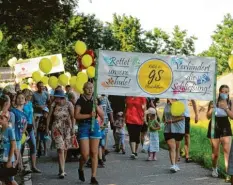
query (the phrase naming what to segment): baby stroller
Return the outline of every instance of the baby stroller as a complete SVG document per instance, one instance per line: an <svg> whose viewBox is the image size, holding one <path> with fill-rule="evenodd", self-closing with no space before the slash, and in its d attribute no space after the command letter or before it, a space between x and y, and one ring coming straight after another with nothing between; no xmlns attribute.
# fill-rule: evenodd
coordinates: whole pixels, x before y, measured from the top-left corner
<svg viewBox="0 0 233 185"><path fill-rule="evenodd" d="M68 162L77 161L79 160L80 151L80 148L70 148L69 150L68 148L67 155L66 161ZM75 135L77 139L78 137L78 127L76 123L75 128Z"/></svg>

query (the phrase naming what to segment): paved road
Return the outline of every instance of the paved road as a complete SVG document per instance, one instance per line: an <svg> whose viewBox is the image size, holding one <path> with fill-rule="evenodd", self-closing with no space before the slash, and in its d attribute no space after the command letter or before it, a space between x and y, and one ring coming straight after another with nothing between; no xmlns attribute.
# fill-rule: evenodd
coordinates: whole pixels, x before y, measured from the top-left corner
<svg viewBox="0 0 233 185"><path fill-rule="evenodd" d="M173 174L170 173L169 168L170 166L168 158L168 152L161 149L157 156L158 157L158 161L149 162L145 161L146 157L146 154L139 154L139 158L137 160L133 160L129 159L129 148L127 148L127 155L117 154L113 152L107 156L106 168L98 169L98 178L100 185L159 185L218 185L222 185L226 184L223 179L215 179L210 176L211 171L204 169L200 166L196 164L192 163L187 164L182 161L181 160L180 165L181 171L177 173ZM66 167L66 171L68 175L65 179L61 180L57 177L58 170L58 166L55 160L55 151L52 151L49 158L43 158L39 159L38 167L43 170L43 174L33 174L32 179L34 185L62 185L67 184L75 185L73 184L82 185L89 184L90 176L90 169L86 168L85 171L86 183L81 183L78 179L78 175L77 171L78 167L78 162L71 162L67 163Z"/></svg>

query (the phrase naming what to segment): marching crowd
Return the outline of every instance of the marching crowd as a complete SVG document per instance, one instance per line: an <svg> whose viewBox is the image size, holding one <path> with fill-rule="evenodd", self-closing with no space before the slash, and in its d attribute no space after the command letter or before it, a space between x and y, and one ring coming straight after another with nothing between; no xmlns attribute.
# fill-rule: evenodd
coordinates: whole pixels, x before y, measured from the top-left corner
<svg viewBox="0 0 233 185"><path fill-rule="evenodd" d="M58 175L62 180L67 175L65 171L65 162L69 156L70 158L69 149L75 149L80 151L78 175L81 181L85 182L84 165L91 167L91 184L98 184L96 177L97 167L104 167L108 151L108 122L113 130L113 136L115 143L114 147L116 152L126 155L125 144L125 136L127 131L129 135L129 142L131 151L130 158L136 160L138 156L139 145L142 144L142 153L148 153L147 161L156 161L159 150L159 132L163 123L164 137L169 149L169 156L171 164L170 171L173 173L180 171L179 165L181 142L184 138L185 144L185 161L188 163L192 161L189 155L190 141L190 113L188 104L188 100L167 99L162 118L157 111L157 106L160 100L157 98L127 97L99 95L96 100L93 96L93 83L87 82L84 86L84 93L79 96L73 92L71 86L65 86L65 93L61 86L49 91L42 82L38 82L35 89L32 91L28 89L20 90L17 86L9 85L0 91L0 179L3 184L7 184L17 185L14 176L18 173L22 176L28 173L43 173L37 167L36 159L42 155L47 156L48 145L51 140L53 146L57 149L58 159ZM232 133L229 118L233 120L233 105L229 97L229 87L223 84L219 90L219 95L216 106L210 101L207 113L207 119L212 120L212 111L215 111L216 125L212 128L210 120L207 136L210 140L212 149L212 177L218 177L218 161L220 144L223 148L226 172L229 174L226 178L227 183L231 181L230 175L233 175L233 147L231 148L231 139ZM26 141L30 147L31 171L26 171L22 162L22 156ZM171 104L176 101L180 101L184 103L185 107L185 112L179 116L173 116L171 112ZM198 113L196 103L192 99L192 103L195 115L195 123L198 123ZM214 137L211 136L211 130L214 129Z"/></svg>

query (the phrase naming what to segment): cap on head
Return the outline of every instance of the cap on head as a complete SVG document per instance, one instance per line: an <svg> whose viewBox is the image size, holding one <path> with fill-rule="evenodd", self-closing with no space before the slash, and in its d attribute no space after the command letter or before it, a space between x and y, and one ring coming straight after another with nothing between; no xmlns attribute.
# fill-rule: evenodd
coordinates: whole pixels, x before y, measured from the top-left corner
<svg viewBox="0 0 233 185"><path fill-rule="evenodd" d="M155 109L151 107L152 108L149 108L146 112L146 114L150 114L155 115L156 113L156 109Z"/></svg>
<svg viewBox="0 0 233 185"><path fill-rule="evenodd" d="M15 87L14 85L8 85L3 89L3 93L6 94L10 93L11 94L16 94Z"/></svg>

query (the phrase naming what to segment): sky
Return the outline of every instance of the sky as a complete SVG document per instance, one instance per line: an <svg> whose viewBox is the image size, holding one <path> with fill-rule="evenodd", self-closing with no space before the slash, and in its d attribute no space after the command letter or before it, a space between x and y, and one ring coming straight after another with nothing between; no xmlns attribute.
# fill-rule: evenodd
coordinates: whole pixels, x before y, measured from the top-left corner
<svg viewBox="0 0 233 185"><path fill-rule="evenodd" d="M208 49L212 42L211 36L216 29L216 25L221 23L223 19L226 14L232 11L233 4L232 0L163 0L79 0L79 4L78 11L83 12L87 14L96 14L96 17L102 21L106 21L111 22L113 13L120 15L127 14L139 18L143 29L147 30L151 30L155 27L161 28L161 29L171 33L175 25L179 25L181 29L187 30L189 36L193 35L199 38L198 39L195 44L197 54L204 50Z"/></svg>

